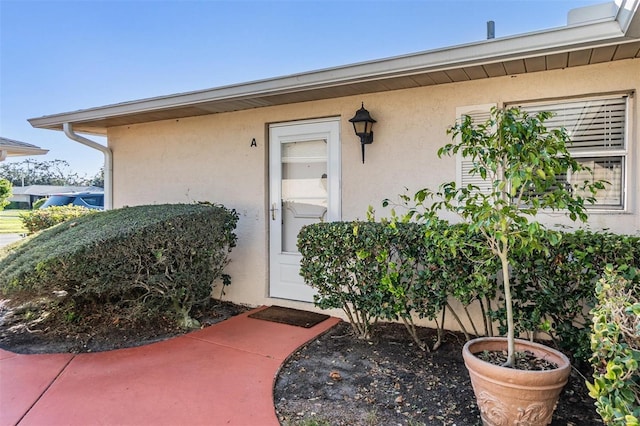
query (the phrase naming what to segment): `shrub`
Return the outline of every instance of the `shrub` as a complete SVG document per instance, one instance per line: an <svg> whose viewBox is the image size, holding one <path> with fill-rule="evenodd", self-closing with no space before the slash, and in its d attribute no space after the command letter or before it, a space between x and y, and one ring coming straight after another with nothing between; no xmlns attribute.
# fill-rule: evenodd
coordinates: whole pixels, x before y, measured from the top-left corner
<svg viewBox="0 0 640 426"><path fill-rule="evenodd" d="M10 181L6 179L2 178L0 181L0 211L9 204L8 200L12 195L12 186Z"/></svg>
<svg viewBox="0 0 640 426"><path fill-rule="evenodd" d="M5 210L23 210L30 209L30 206L28 202L21 202L11 201L6 207L5 205Z"/></svg>
<svg viewBox="0 0 640 426"><path fill-rule="evenodd" d="M591 316L588 311L596 305L595 289L599 278L603 276L607 263L632 265L640 267L640 237L579 230L574 232L562 232L560 241L554 245L548 244L548 253L538 253L533 256L518 255L514 261L514 284L512 288L514 303L514 314L519 325L518 332L545 332L562 350L572 353L574 360L586 363L591 355L590 340ZM504 311L494 312L504 328Z"/></svg>
<svg viewBox="0 0 640 426"><path fill-rule="evenodd" d="M640 417L640 327L640 270L621 268L616 272L609 265L603 278L599 281L596 290L599 304L592 310L593 320L591 343L593 351L592 363L594 368L594 383L587 383L591 396L596 399L597 410L607 425L638 425ZM626 272L626 277L619 275Z"/></svg>
<svg viewBox="0 0 640 426"><path fill-rule="evenodd" d="M473 328L475 334L479 334L469 314L467 307L476 300L481 304L489 297L496 295L486 273L491 262L480 263L478 251L478 236L470 235L467 224L451 225L445 221L433 217L423 224L393 221L389 225L393 232L389 242L390 256L379 258L387 272L383 279L383 288L394 302L396 317L387 319L401 319L416 342L423 347L417 336L412 319L413 315L435 321L438 335L434 350L440 345L446 312L451 314L467 337L469 333L460 316L449 303L449 298L454 297L463 305L465 313ZM465 244L456 244L460 239L464 239ZM485 330L489 326L485 320ZM442 317L438 322L439 313Z"/></svg>
<svg viewBox="0 0 640 426"><path fill-rule="evenodd" d="M47 200L46 196L42 198L39 198L35 201L33 202L32 207L33 210L39 209Z"/></svg>
<svg viewBox="0 0 640 426"><path fill-rule="evenodd" d="M376 258L387 248L383 224L371 222L334 222L332 223L319 223L303 227L298 236L298 248L302 256L300 273L308 284L318 291L313 300L317 306L324 309L338 308L343 310L356 334L362 338L370 338L371 327L383 313L384 306L389 306L379 286L384 273Z"/></svg>
<svg viewBox="0 0 640 426"><path fill-rule="evenodd" d="M607 263L626 264L640 267L640 237L582 230L567 232L541 230L539 234L540 243L547 249L530 253L516 252L512 258L512 293L513 313L518 334L528 334L532 339L535 333L543 332L555 342L556 346L572 356L578 364L587 363L591 355L590 342L591 318L588 311L596 305L594 290L597 281L602 275ZM392 220L398 222L416 221L423 224L426 238L425 244L429 246L433 262L442 262L450 296L458 300L466 311L468 304L479 303L484 316L484 335L492 335L490 323L497 322L500 334L507 331L505 303L499 303L497 308L491 305L494 300L502 301L504 294L493 291L499 266L490 261L482 247L478 235L470 231L468 225L458 224L444 227L432 226L439 221L424 202L430 198L427 190L411 195L401 194L399 204L384 199L383 206L392 205L405 211L400 217L392 209ZM482 330L466 315L475 335L479 335ZM462 322L456 317L462 330L468 335Z"/></svg>
<svg viewBox="0 0 640 426"><path fill-rule="evenodd" d="M387 248L381 251L376 259L383 274L380 285L380 290L387 295L383 318L389 320L401 320L412 337L419 347L424 350L430 350L429 346L419 338L413 318L415 313L421 318L436 319L437 315L445 307L447 294L445 289L438 285L441 281L430 279L437 268L432 265L429 250L424 241L424 233L421 227L414 223L392 223L387 227L381 229L387 236ZM440 338L435 345L439 345Z"/></svg>
<svg viewBox="0 0 640 426"><path fill-rule="evenodd" d="M373 324L379 319L402 321L415 342L426 351L430 347L419 338L414 321L414 316L436 320L440 337L444 318L438 323L438 313L444 314L445 305L458 318L446 301L452 289L449 283L454 277L469 280L469 274L463 269L471 263L458 262L461 252L451 252L448 248L440 251L426 239L423 227L415 223L379 223L370 222L343 222L314 224L304 227L298 237L298 246L302 254L301 273L307 283L318 291L314 301L321 308L338 308L344 311L356 334L363 338L368 338ZM448 225L443 221L433 223L434 231L449 235ZM439 337L434 346L439 346Z"/></svg>
<svg viewBox="0 0 640 426"><path fill-rule="evenodd" d="M424 350L430 350L429 344L421 340L414 322L414 316L435 320L437 324L438 338L433 347L438 348L441 342L443 320L440 324L437 317L447 304L447 284L442 278L441 269L437 258L429 245L425 243L425 233L422 227L414 223L404 223L392 222L387 226L382 226L381 231L385 237L386 248L380 251L376 257L378 267L382 273L379 291L383 294L385 304L381 314L382 319L401 321L417 345Z"/></svg>
<svg viewBox="0 0 640 426"><path fill-rule="evenodd" d="M63 222L89 214L93 214L99 212L98 210L94 210L81 206L70 206L52 206L45 209L39 209L26 212L20 214L20 218L30 234L46 229Z"/></svg>
<svg viewBox="0 0 640 426"><path fill-rule="evenodd" d="M596 303L594 289L598 280L604 272L607 263L626 264L640 267L640 237L580 230L573 232L545 231L540 236L540 241L547 246L547 250L527 254L520 252L513 256L511 290L516 332L533 338L535 333L545 333L558 348L571 355L576 364L586 364L591 355L590 342L591 317L588 312ZM491 306L497 296L499 302L504 299L504 294L492 292L499 268L495 262L489 262L481 248L473 243L479 238L462 223L443 230L427 231L427 244L435 248L429 251L444 264L443 268L448 294L460 302L464 309L472 303L480 303L484 316L484 335L492 335L492 328L489 324L496 321L501 334L507 330L506 311L503 303ZM467 314L475 335L480 335L481 331ZM458 321L463 331L467 334L462 322Z"/></svg>
<svg viewBox="0 0 640 426"><path fill-rule="evenodd" d="M598 189L604 189L604 182L586 180L581 184L558 185L558 178L563 178L568 171L592 173L569 155L566 145L569 141L569 136L565 129L548 130L543 123L553 115L547 111L531 115L517 108L498 109L494 107L488 120L476 124L471 116L465 116L447 131L455 141L438 149L438 157L462 155L473 164L468 174L487 183L487 192L472 184L458 186L455 181L441 184L428 213L432 215L443 210L456 214L469 225L469 229L483 237L486 249L500 262L501 280L497 281L503 293L502 299L506 316L508 357L503 366L512 368L515 363L515 340L516 326L513 313L512 282L513 262L519 255L534 256L549 249L544 243L555 245L557 239L545 238L556 234L545 231L544 225L535 220L538 212L544 209L562 210L573 220L587 221L586 204L595 202L594 195ZM417 193L431 193L427 189Z"/></svg>
<svg viewBox="0 0 640 426"><path fill-rule="evenodd" d="M53 294L66 294L65 300L77 306L113 304L134 315L149 316L171 311L183 327L196 326L189 314L193 308L209 302L214 284L220 279L225 286L231 279L222 271L228 262L228 254L237 242L234 231L238 218L237 213L222 206L206 204L189 205L163 205L130 207L81 217L44 231L7 254L0 262L0 287L4 293L29 292L49 297Z"/></svg>
<svg viewBox="0 0 640 426"><path fill-rule="evenodd" d="M502 334L506 329L506 312L499 302L503 295L495 292L500 266L485 250L480 236L470 230L467 224L450 224L433 216L409 214L400 218L394 214L389 222L348 222L316 224L306 227L300 235L299 246L303 255L301 272L307 283L318 290L315 303L322 308L338 308L344 310L356 333L363 337L368 337L371 325L379 319L402 321L418 345L427 350L426 344L420 340L413 319L417 317L434 320L440 334L445 314L451 314L465 335L492 335L495 323ZM583 367L591 355L590 342L591 317L588 312L596 303L594 288L607 263L626 264L640 267L640 237L580 230L573 232L544 231L540 235L540 240L548 249L527 254L519 253L513 257L512 282L512 299L518 334L546 333L556 346L572 356L575 363ZM478 303L483 314L483 324L475 324L467 307ZM452 308L449 298L457 300L462 307L459 312ZM410 222L417 217L420 223Z"/></svg>

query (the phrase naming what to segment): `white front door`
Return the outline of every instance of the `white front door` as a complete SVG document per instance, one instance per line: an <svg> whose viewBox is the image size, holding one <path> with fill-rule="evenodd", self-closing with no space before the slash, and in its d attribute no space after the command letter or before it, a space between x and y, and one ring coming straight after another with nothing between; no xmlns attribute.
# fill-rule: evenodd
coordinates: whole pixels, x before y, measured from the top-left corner
<svg viewBox="0 0 640 426"><path fill-rule="evenodd" d="M299 273L301 256L297 248L297 236L302 226L319 222L340 220L341 215L340 196L340 122L337 118L285 123L271 125L269 130L270 146L270 211L269 215L270 229L270 297L311 302L315 291L305 284Z"/></svg>

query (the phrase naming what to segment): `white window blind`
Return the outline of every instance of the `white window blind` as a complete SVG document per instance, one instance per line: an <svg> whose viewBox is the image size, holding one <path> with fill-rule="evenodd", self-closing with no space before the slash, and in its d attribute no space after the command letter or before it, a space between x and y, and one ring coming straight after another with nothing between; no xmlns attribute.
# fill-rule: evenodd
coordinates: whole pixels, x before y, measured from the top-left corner
<svg viewBox="0 0 640 426"><path fill-rule="evenodd" d="M593 175L587 172L574 173L567 176L567 182L572 185L581 185L585 180L591 182L602 180L609 182L603 190L597 191L595 208L607 208L620 209L624 207L625 185L625 169L627 154L627 118L628 96L611 96L606 97L547 103L519 105L521 108L531 114L547 110L555 115L544 122L548 130L564 128L570 137L569 150L572 156L579 162L592 170ZM591 194L579 193L584 197Z"/></svg>
<svg viewBox="0 0 640 426"><path fill-rule="evenodd" d="M463 157L460 151L457 156L457 182L458 187L466 187L470 185L478 187L480 192L488 195L491 191L491 182L482 178L479 174L472 175L470 172L474 166L473 160ZM482 105L467 106L457 108L456 112L457 122L461 123L465 116L470 116L475 124L482 124L491 118L491 109L497 104L484 104Z"/></svg>
<svg viewBox="0 0 640 426"><path fill-rule="evenodd" d="M607 149L624 149L625 145L626 119L626 97L610 98L530 106L526 105L521 108L530 113L537 113L543 111L552 111L555 115L544 122L548 130L566 128L572 142L569 147L574 152L580 152Z"/></svg>
<svg viewBox="0 0 640 426"><path fill-rule="evenodd" d="M545 121L545 127L549 130L564 128L570 137L569 150L575 159L592 170L593 174L587 172L569 173L564 181L572 186L580 185L587 181L592 182L600 180L606 181L605 189L598 191L594 207L604 209L623 209L625 204L625 181L628 152L628 95L613 95L608 96L523 104L516 105L530 114L547 111L554 115ZM473 161L464 157L459 153L457 160L457 183L459 187L471 185L479 187L481 192L489 193L491 189L489 182L481 178L479 174L474 176L469 173L474 166ZM456 115L459 121L466 115L470 116L476 124L484 123L490 116L490 110L496 104L487 104L457 108ZM584 197L592 194L579 193ZM504 107L517 106L513 104Z"/></svg>

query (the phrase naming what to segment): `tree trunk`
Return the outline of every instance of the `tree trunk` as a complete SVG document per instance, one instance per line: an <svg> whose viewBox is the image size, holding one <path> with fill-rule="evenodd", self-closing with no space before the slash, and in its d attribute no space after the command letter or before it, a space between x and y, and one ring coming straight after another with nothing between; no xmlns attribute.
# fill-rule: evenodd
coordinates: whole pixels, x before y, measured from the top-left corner
<svg viewBox="0 0 640 426"><path fill-rule="evenodd" d="M507 360L504 365L506 367L513 367L515 364L515 337L514 324L511 293L510 288L510 279L509 264L506 251L502 251L499 255L501 261L503 281L504 291L508 330L507 334L508 352Z"/></svg>

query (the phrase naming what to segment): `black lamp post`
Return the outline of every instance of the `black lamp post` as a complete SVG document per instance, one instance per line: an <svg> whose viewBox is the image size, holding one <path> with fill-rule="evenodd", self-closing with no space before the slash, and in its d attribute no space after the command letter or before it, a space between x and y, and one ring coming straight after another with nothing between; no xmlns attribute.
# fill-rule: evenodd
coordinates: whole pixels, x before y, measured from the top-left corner
<svg viewBox="0 0 640 426"><path fill-rule="evenodd" d="M371 117L369 112L365 109L362 102L362 107L357 111L354 117L349 120L353 125L356 135L360 137L362 153L362 161L364 165L365 151L365 144L371 144L373 141L373 134L372 127L376 120Z"/></svg>

